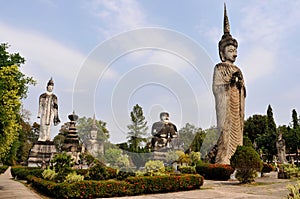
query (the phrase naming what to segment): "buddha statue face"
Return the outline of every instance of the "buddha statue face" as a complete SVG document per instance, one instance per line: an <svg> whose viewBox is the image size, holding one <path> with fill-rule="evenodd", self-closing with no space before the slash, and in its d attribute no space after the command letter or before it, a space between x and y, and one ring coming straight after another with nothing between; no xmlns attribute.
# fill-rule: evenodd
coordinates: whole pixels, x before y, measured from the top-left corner
<svg viewBox="0 0 300 199"><path fill-rule="evenodd" d="M169 114L167 113L161 113L160 117L161 121L168 123L169 119Z"/></svg>
<svg viewBox="0 0 300 199"><path fill-rule="evenodd" d="M47 87L47 91L50 92L54 91L53 90L53 85L48 85Z"/></svg>
<svg viewBox="0 0 300 199"><path fill-rule="evenodd" d="M93 130L91 132L91 138L92 140L96 140L97 136L97 131Z"/></svg>
<svg viewBox="0 0 300 199"><path fill-rule="evenodd" d="M228 45L223 49L224 50L220 52L221 56L222 62L225 62L233 64L235 62L237 55L237 48L233 45Z"/></svg>

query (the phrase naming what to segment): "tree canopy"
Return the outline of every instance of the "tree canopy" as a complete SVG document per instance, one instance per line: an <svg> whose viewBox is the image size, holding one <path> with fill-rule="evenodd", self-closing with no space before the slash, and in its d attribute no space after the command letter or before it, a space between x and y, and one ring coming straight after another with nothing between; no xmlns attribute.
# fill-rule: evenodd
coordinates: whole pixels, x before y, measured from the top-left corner
<svg viewBox="0 0 300 199"><path fill-rule="evenodd" d="M139 147L142 142L146 142L148 140L144 137L146 136L147 129L148 131L147 121L145 121L145 117L143 114L143 112L142 107L137 104L136 104L130 114L131 120L131 124L127 126L128 130L129 130L127 138L130 145L129 144L130 151L135 152L137 152Z"/></svg>
<svg viewBox="0 0 300 199"><path fill-rule="evenodd" d="M10 151L14 142L18 137L22 129L20 107L21 109L21 99L25 98L28 90L28 86L36 82L30 77L28 77L20 71L20 65L25 63L25 59L19 55L19 53L8 53L9 44L4 43L0 45L0 144L0 158L3 162L3 158L11 152Z"/></svg>

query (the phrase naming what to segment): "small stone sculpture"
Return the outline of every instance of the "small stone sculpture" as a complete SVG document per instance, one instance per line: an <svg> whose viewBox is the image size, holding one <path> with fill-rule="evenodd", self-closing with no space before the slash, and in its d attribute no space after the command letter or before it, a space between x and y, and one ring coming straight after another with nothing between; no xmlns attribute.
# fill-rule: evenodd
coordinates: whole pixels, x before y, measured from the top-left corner
<svg viewBox="0 0 300 199"><path fill-rule="evenodd" d="M278 155L278 162L285 164L287 163L286 156L286 149L285 140L282 138L282 134L280 133L278 137L278 142L277 140L276 144Z"/></svg>
<svg viewBox="0 0 300 199"><path fill-rule="evenodd" d="M163 113L160 113L160 119L162 119L158 122L156 122L152 125L152 129L151 133L153 137L151 141L151 146L152 150L157 150L164 147L171 148L172 146L172 144L171 143L174 138L177 138L177 129L175 125L169 121L169 113L165 112L161 112Z"/></svg>
<svg viewBox="0 0 300 199"><path fill-rule="evenodd" d="M54 83L52 79L52 77L47 84L47 89L46 93L41 94L39 98L39 105L38 116L36 117L40 118L40 131L38 141L49 141L50 139L50 128L53 122L55 126L59 124L60 122L58 115L58 102L57 97L53 92Z"/></svg>
<svg viewBox="0 0 300 199"><path fill-rule="evenodd" d="M217 119L217 125L220 136L217 143L217 153L214 161L219 164L230 164L230 158L235 153L237 146L243 144L243 135L244 113L244 108L246 93L243 76L241 71L234 63L236 59L238 43L230 34L230 28L226 10L226 6L224 6L224 33L219 43L219 54L222 62L217 64L214 69L213 82L213 91L215 98L215 104Z"/></svg>

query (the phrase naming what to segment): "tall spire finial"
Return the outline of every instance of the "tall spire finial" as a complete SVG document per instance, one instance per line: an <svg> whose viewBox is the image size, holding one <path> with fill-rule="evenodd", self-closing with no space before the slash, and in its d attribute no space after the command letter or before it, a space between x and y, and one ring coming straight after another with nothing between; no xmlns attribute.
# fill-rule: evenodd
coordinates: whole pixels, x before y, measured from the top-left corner
<svg viewBox="0 0 300 199"><path fill-rule="evenodd" d="M93 129L97 130L98 128L96 124L95 114L94 112L93 118L92 129Z"/></svg>
<svg viewBox="0 0 300 199"><path fill-rule="evenodd" d="M224 21L223 28L224 34L230 34L230 27L228 18L227 14L226 5L224 2Z"/></svg>

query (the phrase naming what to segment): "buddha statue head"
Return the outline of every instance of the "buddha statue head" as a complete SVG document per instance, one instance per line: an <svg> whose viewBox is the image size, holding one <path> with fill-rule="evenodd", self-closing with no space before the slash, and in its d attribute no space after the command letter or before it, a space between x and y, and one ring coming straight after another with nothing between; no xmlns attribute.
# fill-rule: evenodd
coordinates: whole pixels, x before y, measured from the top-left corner
<svg viewBox="0 0 300 199"><path fill-rule="evenodd" d="M237 50L238 44L237 40L232 37L230 33L230 27L226 9L226 5L224 3L224 14L223 35L220 41L219 42L219 55L222 62L225 62L233 64L235 62L237 55Z"/></svg>

